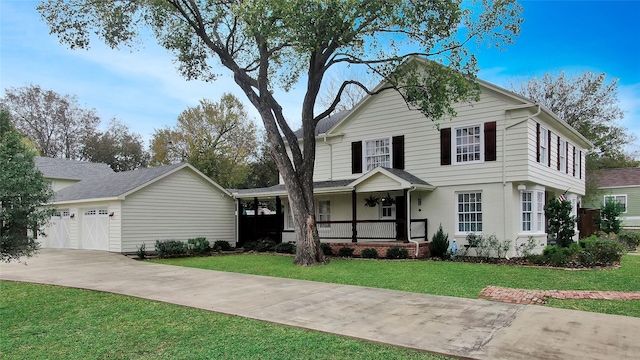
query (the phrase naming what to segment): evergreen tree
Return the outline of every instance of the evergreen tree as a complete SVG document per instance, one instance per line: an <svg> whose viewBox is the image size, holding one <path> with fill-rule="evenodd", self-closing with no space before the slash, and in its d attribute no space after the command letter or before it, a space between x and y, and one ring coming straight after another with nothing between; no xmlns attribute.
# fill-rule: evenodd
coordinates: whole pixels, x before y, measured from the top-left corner
<svg viewBox="0 0 640 360"><path fill-rule="evenodd" d="M38 244L33 234L40 232L52 214L53 209L42 206L49 202L53 195L42 175L35 167L33 151L28 150L22 140L22 136L14 127L6 110L0 110L0 261L7 262L14 260L19 261L21 257L30 257L38 248Z"/></svg>
<svg viewBox="0 0 640 360"><path fill-rule="evenodd" d="M570 201L564 200L563 202L553 197L545 207L545 213L548 223L548 233L552 239L554 239L559 247L569 247L573 242L573 236L575 235L576 217L571 215L572 206Z"/></svg>
<svg viewBox="0 0 640 360"><path fill-rule="evenodd" d="M621 225L622 221L619 219L622 209L620 203L612 199L608 199L600 208L600 218L598 219L598 223L600 227L600 230L606 233L613 233L618 234L621 229Z"/></svg>

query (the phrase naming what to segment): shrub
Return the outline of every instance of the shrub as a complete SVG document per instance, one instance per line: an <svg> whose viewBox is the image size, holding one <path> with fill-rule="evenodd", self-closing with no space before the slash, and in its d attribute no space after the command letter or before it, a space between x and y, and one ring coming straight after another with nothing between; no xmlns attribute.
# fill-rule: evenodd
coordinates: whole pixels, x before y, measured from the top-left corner
<svg viewBox="0 0 640 360"><path fill-rule="evenodd" d="M379 255L376 249L374 248L366 248L361 251L361 257L364 258L377 259Z"/></svg>
<svg viewBox="0 0 640 360"><path fill-rule="evenodd" d="M640 245L640 232L634 231L622 231L618 234L621 242L627 246L630 251L635 251Z"/></svg>
<svg viewBox="0 0 640 360"><path fill-rule="evenodd" d="M618 234L621 229L621 224L620 215L622 211L621 205L620 203L609 198L601 207L600 212L600 217L597 221L598 225L600 226L600 230L606 233L613 233Z"/></svg>
<svg viewBox="0 0 640 360"><path fill-rule="evenodd" d="M254 249L258 252L271 252L275 250L276 242L268 238L261 238L263 239L259 239Z"/></svg>
<svg viewBox="0 0 640 360"><path fill-rule="evenodd" d="M157 240L155 244L155 249L159 258L175 257L182 256L186 255L188 250L187 244L181 241L175 240L167 240L161 241Z"/></svg>
<svg viewBox="0 0 640 360"><path fill-rule="evenodd" d="M213 247L212 247L214 251L229 251L233 250L233 248L228 241L222 240L218 240L214 242Z"/></svg>
<svg viewBox="0 0 640 360"><path fill-rule="evenodd" d="M386 253L386 258L391 259L407 259L409 256L408 252L406 249L398 247L399 246L393 246L388 249Z"/></svg>
<svg viewBox="0 0 640 360"><path fill-rule="evenodd" d="M576 217L572 216L571 213L572 207L571 202L566 200L561 202L554 198L553 197L545 207L545 215L548 221L548 233L556 243L561 247L569 247L573 242L573 238L575 231Z"/></svg>
<svg viewBox="0 0 640 360"><path fill-rule="evenodd" d="M449 246L448 234L444 234L441 224L440 225L438 231L433 235L431 243L429 243L429 253L431 257L444 258L446 253Z"/></svg>
<svg viewBox="0 0 640 360"><path fill-rule="evenodd" d="M354 250L353 248L345 247L341 247L338 252L338 256L343 257L352 257L353 255Z"/></svg>
<svg viewBox="0 0 640 360"><path fill-rule="evenodd" d="M243 245L243 251L246 252L257 250L256 249L258 243L254 241L255 242L249 242Z"/></svg>
<svg viewBox="0 0 640 360"><path fill-rule="evenodd" d="M295 254L296 252L296 245L292 242L282 242L284 243L277 244L275 247L275 252L278 253L291 254Z"/></svg>
<svg viewBox="0 0 640 360"><path fill-rule="evenodd" d="M143 260L147 258L146 250L146 246L144 243L138 247L136 252L138 259Z"/></svg>
<svg viewBox="0 0 640 360"><path fill-rule="evenodd" d="M611 266L619 262L626 251L625 245L609 240L600 239L588 242L582 253L589 253L582 255L582 257L589 260L590 264L582 264L586 266L593 266L597 265L604 266Z"/></svg>
<svg viewBox="0 0 640 360"><path fill-rule="evenodd" d="M191 255L201 255L208 254L211 249L209 242L206 238L202 237L197 237L199 238L188 239L187 242L188 253Z"/></svg>
<svg viewBox="0 0 640 360"><path fill-rule="evenodd" d="M529 258L532 254L533 250L537 247L538 244L536 240L533 236L529 236L526 242L519 244L515 246L515 250L518 257Z"/></svg>
<svg viewBox="0 0 640 360"><path fill-rule="evenodd" d="M321 243L321 248L323 252L324 255L329 256L333 255L333 252L330 244L326 243Z"/></svg>
<svg viewBox="0 0 640 360"><path fill-rule="evenodd" d="M487 245L489 249L489 253L492 250L498 258L505 258L507 254L511 247L511 240L505 240L501 242L495 235L491 235L487 240Z"/></svg>

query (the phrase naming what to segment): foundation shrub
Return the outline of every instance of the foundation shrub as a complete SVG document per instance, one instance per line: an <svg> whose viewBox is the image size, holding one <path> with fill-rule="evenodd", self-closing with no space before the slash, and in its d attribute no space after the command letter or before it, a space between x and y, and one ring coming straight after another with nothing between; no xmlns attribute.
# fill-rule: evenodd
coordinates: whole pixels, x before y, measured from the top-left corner
<svg viewBox="0 0 640 360"><path fill-rule="evenodd" d="M447 250L449 246L448 234L444 233L441 225L440 224L438 231L433 235L431 243L429 243L429 253L431 257L443 258L446 256Z"/></svg>
<svg viewBox="0 0 640 360"><path fill-rule="evenodd" d="M163 240L165 241L156 240L155 248L158 258L178 257L187 255L188 249L187 244L181 241L177 240Z"/></svg>
<svg viewBox="0 0 640 360"><path fill-rule="evenodd" d="M255 241L252 242L249 242L243 245L243 247L242 247L244 252L255 251L258 243Z"/></svg>
<svg viewBox="0 0 640 360"><path fill-rule="evenodd" d="M386 253L386 258L389 259L407 259L409 256L408 252L406 249L398 247L399 246L393 246L388 249Z"/></svg>
<svg viewBox="0 0 640 360"><path fill-rule="evenodd" d="M138 258L138 259L143 260L147 258L146 250L146 246L143 242L143 244L138 247L137 246L136 254Z"/></svg>
<svg viewBox="0 0 640 360"><path fill-rule="evenodd" d="M352 257L354 252L354 250L353 248L345 247L341 247L338 251L338 256L343 257Z"/></svg>
<svg viewBox="0 0 640 360"><path fill-rule="evenodd" d="M323 252L324 255L329 256L333 255L333 252L330 244L326 243L321 243L321 248Z"/></svg>
<svg viewBox="0 0 640 360"><path fill-rule="evenodd" d="M216 241L215 241L212 247L214 251L229 251L233 250L233 249L229 242L224 240L218 240Z"/></svg>
<svg viewBox="0 0 640 360"><path fill-rule="evenodd" d="M209 254L211 249L209 241L203 237L197 237L199 238L188 239L187 241L188 255L202 255Z"/></svg>
<svg viewBox="0 0 640 360"><path fill-rule="evenodd" d="M587 259L591 262L588 264L582 264L586 266L611 266L619 262L627 250L626 246L615 241L600 239L588 243L580 254L586 261Z"/></svg>
<svg viewBox="0 0 640 360"><path fill-rule="evenodd" d="M278 253L291 254L295 254L296 252L296 247L294 243L292 242L282 242L284 243L277 244L275 247L275 252Z"/></svg>
<svg viewBox="0 0 640 360"><path fill-rule="evenodd" d="M629 251L635 251L640 245L640 231L629 231L623 230L618 234L620 241L628 247Z"/></svg>
<svg viewBox="0 0 640 360"><path fill-rule="evenodd" d="M275 250L276 242L268 238L261 238L263 239L259 239L254 249L258 252L272 252Z"/></svg>
<svg viewBox="0 0 640 360"><path fill-rule="evenodd" d="M375 248L366 248L361 251L361 257L364 258L376 259L380 256Z"/></svg>

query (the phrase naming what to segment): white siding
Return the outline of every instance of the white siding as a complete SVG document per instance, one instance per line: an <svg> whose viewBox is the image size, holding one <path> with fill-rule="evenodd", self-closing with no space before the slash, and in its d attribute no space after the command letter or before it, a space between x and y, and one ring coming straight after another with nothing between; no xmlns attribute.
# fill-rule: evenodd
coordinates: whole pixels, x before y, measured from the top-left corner
<svg viewBox="0 0 640 360"><path fill-rule="evenodd" d="M217 240L225 240L235 247L235 207L233 199L189 169L185 168L154 183L126 197L122 210L122 253L136 252L137 247L144 243L147 250L153 251L156 240L185 240L198 237L204 237L212 243Z"/></svg>

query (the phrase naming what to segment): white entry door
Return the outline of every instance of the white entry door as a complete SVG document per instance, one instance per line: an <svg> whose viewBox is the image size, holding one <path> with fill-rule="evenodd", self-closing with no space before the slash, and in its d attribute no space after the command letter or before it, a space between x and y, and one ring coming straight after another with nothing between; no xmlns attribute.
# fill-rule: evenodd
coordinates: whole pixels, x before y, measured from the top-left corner
<svg viewBox="0 0 640 360"><path fill-rule="evenodd" d="M83 249L102 250L109 251L109 218L107 208L97 208L95 209L87 209L83 211L83 216L82 237L81 241Z"/></svg>
<svg viewBox="0 0 640 360"><path fill-rule="evenodd" d="M70 214L68 209L61 209L53 215L46 231L47 239L47 243L46 247L53 248L68 248L70 245L70 232L69 230Z"/></svg>

